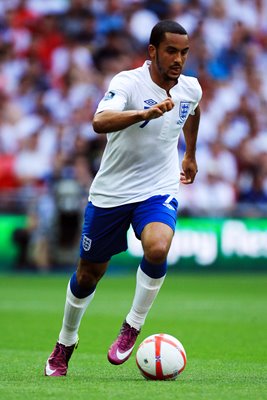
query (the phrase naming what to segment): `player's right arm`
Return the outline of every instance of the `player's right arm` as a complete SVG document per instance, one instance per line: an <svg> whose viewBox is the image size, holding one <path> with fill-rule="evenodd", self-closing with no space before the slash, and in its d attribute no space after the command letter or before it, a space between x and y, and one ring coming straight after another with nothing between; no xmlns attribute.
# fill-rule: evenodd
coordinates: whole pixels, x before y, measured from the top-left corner
<svg viewBox="0 0 267 400"><path fill-rule="evenodd" d="M93 127L96 133L107 133L119 131L128 127L134 124L142 121L146 121L161 117L164 113L169 111L175 106L171 98L164 99L164 101L153 106L148 109L142 110L127 110L123 111L113 110L106 110L96 113L93 119Z"/></svg>

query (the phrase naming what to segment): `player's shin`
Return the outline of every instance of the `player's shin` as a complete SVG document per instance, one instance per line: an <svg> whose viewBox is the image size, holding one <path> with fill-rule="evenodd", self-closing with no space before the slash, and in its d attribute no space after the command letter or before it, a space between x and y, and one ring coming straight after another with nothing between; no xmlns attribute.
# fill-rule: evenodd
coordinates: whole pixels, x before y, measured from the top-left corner
<svg viewBox="0 0 267 400"><path fill-rule="evenodd" d="M165 278L166 272L166 262L160 265L152 265L143 259L137 271L136 280L136 288L134 297L131 309L126 318L127 323L134 328L139 330L144 323L148 313L163 283Z"/></svg>
<svg viewBox="0 0 267 400"><path fill-rule="evenodd" d="M78 341L78 332L81 321L84 314L88 306L92 300L94 296L95 292L95 286L89 292L88 290L87 295L83 291L82 295L85 297L80 297L79 289L76 284L76 274L74 274L68 285L67 290L65 306L62 327L60 332L58 341L66 346L72 345Z"/></svg>

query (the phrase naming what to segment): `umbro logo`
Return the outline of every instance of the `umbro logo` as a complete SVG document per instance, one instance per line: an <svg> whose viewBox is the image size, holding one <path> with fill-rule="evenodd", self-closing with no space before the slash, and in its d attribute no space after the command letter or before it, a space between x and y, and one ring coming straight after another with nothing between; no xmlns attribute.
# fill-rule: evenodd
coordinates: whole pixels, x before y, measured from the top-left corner
<svg viewBox="0 0 267 400"><path fill-rule="evenodd" d="M148 109L152 106L158 103L155 100L151 99L146 99L148 100L144 100L145 106L144 104L144 109ZM145 120L140 126L140 128L144 128L149 122L149 120Z"/></svg>
<svg viewBox="0 0 267 400"><path fill-rule="evenodd" d="M163 207L164 206L170 209L170 210L174 210L175 212L175 208L171 205L168 203L163 203Z"/></svg>
<svg viewBox="0 0 267 400"><path fill-rule="evenodd" d="M144 104L145 103L149 106L151 107L152 106L158 103L156 101L152 99L147 99L149 100L144 100Z"/></svg>

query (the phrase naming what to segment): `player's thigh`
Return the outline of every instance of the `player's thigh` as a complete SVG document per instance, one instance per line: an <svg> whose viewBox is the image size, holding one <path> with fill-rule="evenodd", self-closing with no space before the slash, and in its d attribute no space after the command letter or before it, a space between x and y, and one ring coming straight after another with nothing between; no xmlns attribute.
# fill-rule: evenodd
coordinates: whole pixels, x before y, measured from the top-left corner
<svg viewBox="0 0 267 400"><path fill-rule="evenodd" d="M82 260L86 260L92 263L100 264L108 262L113 255L121 252L127 250L127 231L129 228L131 220L131 213L130 206L126 206L107 208L102 208L94 206L90 201L86 207L80 245L80 257Z"/></svg>
<svg viewBox="0 0 267 400"><path fill-rule="evenodd" d="M139 239L141 239L141 235L144 229L148 224L156 222L169 226L174 233L176 224L177 216L178 204L177 200L173 197L169 195L159 195L157 196L153 196L142 202L134 209L132 221L132 226L136 236ZM154 234L157 235L157 231L162 229L165 230L160 224ZM150 233L153 234L154 225L152 225L152 229L148 229Z"/></svg>
<svg viewBox="0 0 267 400"><path fill-rule="evenodd" d="M170 247L176 224L178 203L176 199L169 195L161 195L159 196L154 196L140 203L134 211L132 222L132 225L137 238L141 239L145 255L149 258L153 254L153 259L161 259L166 256Z"/></svg>

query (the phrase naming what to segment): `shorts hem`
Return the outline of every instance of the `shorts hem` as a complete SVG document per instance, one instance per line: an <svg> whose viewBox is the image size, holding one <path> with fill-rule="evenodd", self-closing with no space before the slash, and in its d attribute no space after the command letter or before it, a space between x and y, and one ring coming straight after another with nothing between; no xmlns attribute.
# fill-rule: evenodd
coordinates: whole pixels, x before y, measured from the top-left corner
<svg viewBox="0 0 267 400"><path fill-rule="evenodd" d="M135 235L137 238L137 239L141 240L141 236L142 232L146 226L147 225L154 222L159 222L164 224L168 226L175 232L176 220L174 223L170 223L164 219L156 218L158 219L152 218L150 219L152 220L146 220L144 224L142 226L141 224L141 229L136 228L135 230L134 228Z"/></svg>

